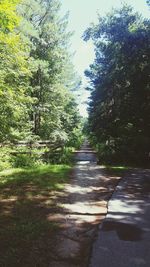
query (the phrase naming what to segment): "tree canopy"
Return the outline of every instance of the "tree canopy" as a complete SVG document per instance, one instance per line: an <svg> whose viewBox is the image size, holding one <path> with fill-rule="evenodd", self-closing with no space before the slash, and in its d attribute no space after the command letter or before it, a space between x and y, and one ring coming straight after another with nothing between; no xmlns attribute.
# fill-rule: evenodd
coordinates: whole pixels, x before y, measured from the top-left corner
<svg viewBox="0 0 150 267"><path fill-rule="evenodd" d="M80 80L73 68L71 61L72 56L69 50L70 38L72 34L67 31L68 16L60 17L60 1L56 0L46 0L42 1L38 0L10 0L2 0L0 3L0 64L0 119L1 123L0 134L0 141L22 139L33 139L37 138L46 139L62 139L68 140L74 132L76 128L80 127L80 118L72 91L73 91L80 85Z"/></svg>
<svg viewBox="0 0 150 267"><path fill-rule="evenodd" d="M99 21L97 25L93 25L86 30L84 34L84 40L92 39L95 47L95 61L85 73L90 81L90 85L88 89L91 90L91 97L89 107L89 125L93 141L98 145L100 153L100 158L105 160L140 161L148 160L148 154L150 150L150 88L149 84L150 80L149 73L150 67L149 63L150 47L150 33L149 20L143 18L130 7L125 5L120 9L115 9L105 17L99 17Z"/></svg>

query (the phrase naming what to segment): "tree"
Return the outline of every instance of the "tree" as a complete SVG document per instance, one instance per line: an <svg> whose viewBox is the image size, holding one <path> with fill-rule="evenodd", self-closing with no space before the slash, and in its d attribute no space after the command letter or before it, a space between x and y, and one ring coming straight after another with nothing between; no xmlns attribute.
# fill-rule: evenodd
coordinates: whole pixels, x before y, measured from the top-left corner
<svg viewBox="0 0 150 267"><path fill-rule="evenodd" d="M94 63L90 66L90 70L86 71L86 75L91 79L91 100L89 110L89 120L91 132L94 137L95 142L99 144L101 157L103 153L104 158L126 160L127 158L131 160L143 160L148 159L148 152L150 148L149 138L150 132L150 106L149 101L150 97L149 78L148 74L149 70L149 54L150 50L149 43L149 21L143 18L138 14L133 12L131 7L125 6L119 10L115 10L106 17L99 19L99 23L87 29L84 35L84 39L87 40L90 38L94 41L96 57Z"/></svg>
<svg viewBox="0 0 150 267"><path fill-rule="evenodd" d="M21 2L16 0L2 0L0 3L0 50L1 54L0 71L1 76L0 81L0 92L1 96L0 105L0 116L1 122L0 137L0 141L25 138L59 139L68 140L74 130L79 124L77 107L71 91L75 90L80 83L71 63L71 55L69 51L69 40L72 34L67 31L68 15L61 18L59 14L60 4L59 0L22 0Z"/></svg>
<svg viewBox="0 0 150 267"><path fill-rule="evenodd" d="M60 2L56 0L34 1L36 0L25 0L19 5L18 10L19 13L23 18L20 28L24 39L30 44L30 63L29 65L32 75L30 82L31 94L33 102L30 112L30 119L33 125L32 130L33 134L45 139L54 137L56 133L64 131L65 133L65 125L64 123L66 115L66 106L72 102L72 98L70 91L75 89L78 83L78 78L73 70L73 66L70 60L71 56L69 52L69 40L71 36L67 31L68 16L60 18L59 14L60 6ZM73 112L77 112L74 108L71 104ZM72 127L70 127L71 132Z"/></svg>
<svg viewBox="0 0 150 267"><path fill-rule="evenodd" d="M22 43L21 36L15 30L19 23L20 23L20 19L16 11L17 0L1 0L0 3L0 120L1 124L0 131L0 139L1 141L9 138L16 133L22 130L26 123L27 115L26 105L29 100L26 94L26 90L28 81L29 73L27 65L27 50L26 46Z"/></svg>

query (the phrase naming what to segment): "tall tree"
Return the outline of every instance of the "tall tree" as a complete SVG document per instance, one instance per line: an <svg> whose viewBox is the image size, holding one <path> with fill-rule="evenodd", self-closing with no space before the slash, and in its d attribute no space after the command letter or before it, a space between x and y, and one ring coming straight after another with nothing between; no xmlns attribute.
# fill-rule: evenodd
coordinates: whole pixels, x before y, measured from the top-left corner
<svg viewBox="0 0 150 267"><path fill-rule="evenodd" d="M143 160L148 159L148 154L150 147L149 137L150 133L150 106L149 69L150 68L149 61L150 48L149 31L149 21L143 18L138 14L133 11L131 7L125 6L119 10L115 10L106 17L102 18L99 17L99 23L87 29L84 35L85 40L91 39L94 41L96 57L94 63L90 66L90 70L86 71L86 75L91 79L91 100L89 110L89 119L91 131L96 141L95 142L100 144L101 157L103 153L104 158L117 158L125 160L126 158Z"/></svg>
<svg viewBox="0 0 150 267"><path fill-rule="evenodd" d="M74 126L78 128L79 118L76 104L71 92L80 84L79 80L74 71L71 61L71 55L69 51L69 41L71 33L67 32L68 15L61 18L59 13L60 9L60 1L56 0L21 0L0 0L0 55L1 59L0 64L0 118L1 122L0 135L0 140L4 140L18 138L25 138L62 139L68 140L74 130Z"/></svg>
<svg viewBox="0 0 150 267"><path fill-rule="evenodd" d="M10 138L13 134L18 135L18 132L23 130L21 129L25 127L27 116L27 112L26 105L29 100L26 94L26 90L28 81L29 73L27 65L27 57L28 51L26 46L22 42L21 35L14 30L20 22L20 18L17 14L16 10L16 6L19 1L15 0L1 0L0 3L0 121L1 125L0 130L0 141Z"/></svg>
<svg viewBox="0 0 150 267"><path fill-rule="evenodd" d="M20 27L23 35L24 39L28 39L28 43L30 43L30 68L32 73L31 82L31 96L33 100L32 108L30 114L33 125L33 134L41 137L42 138L49 138L54 136L53 132L65 130L62 118L66 116L66 107L71 101L70 91L76 87L78 83L78 79L76 80L76 76L73 70L73 66L70 60L69 45L69 41L71 34L67 32L68 15L61 18L59 14L60 8L60 1L56 0L47 0L43 1L37 0L25 0L19 5L18 10L22 17L24 18Z"/></svg>

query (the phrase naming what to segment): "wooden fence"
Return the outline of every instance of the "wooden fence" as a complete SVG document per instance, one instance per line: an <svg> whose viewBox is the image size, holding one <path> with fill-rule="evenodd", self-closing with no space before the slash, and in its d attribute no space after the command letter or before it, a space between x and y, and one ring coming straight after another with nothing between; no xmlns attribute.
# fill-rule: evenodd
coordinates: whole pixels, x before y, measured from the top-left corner
<svg viewBox="0 0 150 267"><path fill-rule="evenodd" d="M52 142L48 140L41 140L37 141L22 141L10 142L6 142L0 143L0 147L9 147L14 151L12 151L9 153L15 156L19 154L30 154L44 155L52 153L60 152L63 149L64 143L60 142ZM29 150L27 151L15 151L15 148L18 148L25 147ZM43 148L48 148L48 151L43 152L35 151L34 150L34 149L38 149L39 150Z"/></svg>

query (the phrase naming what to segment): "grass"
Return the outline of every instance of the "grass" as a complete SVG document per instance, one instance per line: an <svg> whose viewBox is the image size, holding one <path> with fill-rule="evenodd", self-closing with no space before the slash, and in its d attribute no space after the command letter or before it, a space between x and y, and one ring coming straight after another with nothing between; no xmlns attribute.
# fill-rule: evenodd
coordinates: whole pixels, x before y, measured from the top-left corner
<svg viewBox="0 0 150 267"><path fill-rule="evenodd" d="M65 185L69 180L69 173L72 167L68 165L41 165L43 166L28 168L20 168L5 170L0 172L0 229L1 234L0 243L1 250L0 255L0 266L5 266L9 267L40 266L45 267L47 263L45 263L51 259L46 259L52 254L47 252L52 250L53 245L54 239L53 241L54 232L59 230L59 225L49 219L49 214L55 214L60 208L61 198L64 194L63 190Z"/></svg>
<svg viewBox="0 0 150 267"><path fill-rule="evenodd" d="M71 167L68 165L64 165L60 164L62 165L42 165L38 167L24 168L14 168L3 171L0 172L0 188L5 186L7 185L20 184L24 184L28 182L50 189L56 189L65 182L66 182L68 178L67 174Z"/></svg>
<svg viewBox="0 0 150 267"><path fill-rule="evenodd" d="M59 220L56 221L52 219L57 213L62 212L62 204L67 196L65 190L65 184L69 182L69 178L71 169L71 166L66 164L54 165L41 165L37 167L23 168L17 168L7 169L0 172L0 248L1 246L0 255L0 266L11 267L25 267L30 266L43 267L47 267L49 263L52 259L56 250L55 243L56 232L58 233L60 227ZM118 176L128 169L127 167L121 166L112 166L108 165L103 167L108 173Z"/></svg>

